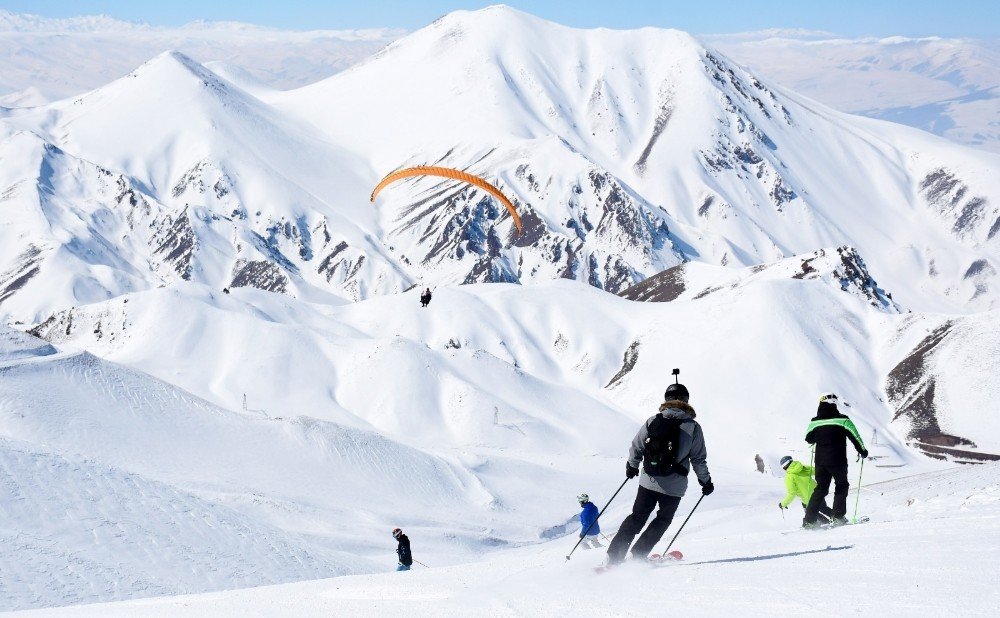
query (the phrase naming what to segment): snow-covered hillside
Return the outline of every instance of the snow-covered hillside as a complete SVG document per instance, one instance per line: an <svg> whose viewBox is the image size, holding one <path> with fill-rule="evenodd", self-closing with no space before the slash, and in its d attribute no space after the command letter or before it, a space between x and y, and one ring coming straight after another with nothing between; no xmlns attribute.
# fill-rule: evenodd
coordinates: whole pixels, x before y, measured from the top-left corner
<svg viewBox="0 0 1000 618"><path fill-rule="evenodd" d="M4 333L0 368L0 534L1 610L233 588L381 570L385 532L399 522L425 535L422 555L441 564L471 559L484 550L537 540L543 530L566 521L563 505L534 504L532 487L519 487L503 477L509 474L545 476L552 483L575 486L597 469L595 462L582 467L556 455L536 462L439 448L433 455L380 434L284 411L280 417L249 409L240 413L218 408L160 380L85 353L58 352L39 341ZM414 406L413 418L426 418L433 411Z"/></svg>
<svg viewBox="0 0 1000 618"><path fill-rule="evenodd" d="M413 292L338 306L314 304L248 288L226 295L191 282L129 295L61 313L35 330L66 352L21 335L4 349L1 428L11 458L8 491L25 499L7 515L19 534L36 540L7 555L4 569L20 574L3 602L10 608L209 590L384 569L385 531L402 524L420 539L422 561L437 565L465 562L484 550L509 548L564 534L576 491L600 492L618 482L623 454L637 424L655 410L671 366L680 366L709 440L713 475L728 505L774 491L778 481L758 475L752 463L758 453L772 466L786 451L807 458L802 432L819 391L834 388L845 398L874 455L868 477L881 480L934 468L936 464L909 447L881 391L883 345L912 314L902 314L864 269L848 275L844 264L865 265L850 250L831 250L742 271L693 263L684 266L685 291L670 302L636 303L570 280L532 286L482 285L439 289L430 307L421 310ZM32 522L27 512L76 501L60 487L88 487L105 474L121 485L88 488L97 503L74 506L70 523ZM207 579L182 557L194 550L203 567L225 556L247 528L268 542L240 553L242 566L219 561L219 574ZM30 561L40 538L56 542L95 568L54 578L54 564L71 559L69 551ZM114 540L90 542L93 526L122 528ZM23 468L38 460L55 469L40 483ZM151 543L164 549L154 561L128 548ZM135 501L127 512L100 501ZM187 523L173 520L177 507L193 515ZM68 350L86 348L113 362ZM59 597L37 591L63 589ZM132 528L135 518L153 523Z"/></svg>
<svg viewBox="0 0 1000 618"><path fill-rule="evenodd" d="M863 506L877 514L871 523L829 531L781 533L790 526L782 521L771 501L752 506L719 503L707 498L676 543L687 554L684 561L653 568L630 563L613 572L597 575L591 569L595 557L584 553L564 562L569 538L504 553L473 565L416 570L409 573L358 576L217 594L168 598L34 612L30 616L211 616L249 614L264 616L365 616L402 613L425 616L657 616L669 611L709 616L730 616L735 608L766 615L813 616L819 613L930 616L991 616L1000 598L995 583L994 561L1000 550L998 464L985 466L924 474L869 486L860 496ZM695 500L685 498L679 512L689 512ZM611 520L620 522L621 509Z"/></svg>
<svg viewBox="0 0 1000 618"><path fill-rule="evenodd" d="M350 70L297 91L276 91L231 65L205 65L172 51L85 95L30 109L0 109L0 318L17 329L0 328L0 609L31 608L207 591L388 570L394 566L391 527L410 531L418 561L463 572L460 583L508 572L517 586L563 585L565 576L512 566L549 564L573 537L574 496L582 490L603 501L622 480L622 460L638 425L656 410L673 367L679 367L708 440L709 464L718 489L690 532L709 558L706 575L720 582L736 536L754 547L750 563L778 544L798 568L820 558L839 568L848 555L906 562L914 555L883 538L923 539L920 518L869 491L879 534L849 531L859 553L818 552L810 539L775 541L781 522L774 510L782 479L755 471L758 455L771 470L786 452L807 461L803 432L821 391L836 391L870 447L865 484L945 472L954 462L998 460L997 426L985 413L997 396L997 312L1000 308L1000 158L897 125L842 114L761 80L680 31L572 30L505 7L450 14ZM525 225L519 236L508 213L486 195L436 178L400 181L369 204L371 186L395 167L423 163L460 167L486 176L515 200ZM956 480L988 505L994 501L995 467ZM987 520L956 535L956 544L992 530ZM631 499L622 497L607 516L619 523ZM431 577L425 583L449 599L455 590ZM417 303L425 286L435 292L428 308ZM475 588L492 599L508 597L498 588ZM382 596L382 579L360 583ZM533 613L531 597L511 612ZM909 497L932 500L930 486Z"/></svg>

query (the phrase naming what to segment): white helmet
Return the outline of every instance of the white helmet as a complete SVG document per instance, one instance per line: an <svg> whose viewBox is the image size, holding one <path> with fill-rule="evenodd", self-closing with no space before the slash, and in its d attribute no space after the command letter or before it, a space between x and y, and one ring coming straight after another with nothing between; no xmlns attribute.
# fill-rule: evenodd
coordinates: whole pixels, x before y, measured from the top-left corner
<svg viewBox="0 0 1000 618"><path fill-rule="evenodd" d="M581 494L577 496L577 499L580 504L584 504L590 501L589 496L589 495L585 493L581 493Z"/></svg>
<svg viewBox="0 0 1000 618"><path fill-rule="evenodd" d="M823 402L830 403L836 405L838 402L838 396L832 392L828 392L820 395L819 400L822 404Z"/></svg>

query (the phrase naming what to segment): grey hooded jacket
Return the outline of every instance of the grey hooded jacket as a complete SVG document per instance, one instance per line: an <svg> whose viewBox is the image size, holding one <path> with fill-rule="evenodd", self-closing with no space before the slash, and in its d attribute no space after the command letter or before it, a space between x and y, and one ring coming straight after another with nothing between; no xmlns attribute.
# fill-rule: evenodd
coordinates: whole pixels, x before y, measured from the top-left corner
<svg viewBox="0 0 1000 618"><path fill-rule="evenodd" d="M661 405L659 414L666 418L689 419L689 421L681 424L681 434L679 454L688 471L693 467L699 481L702 485L710 480L710 474L706 463L707 453L702 428L695 420L695 410L683 401L668 401ZM688 482L687 475L675 474L664 476L650 476L643 470L640 477L640 485L650 490L672 496L681 497L686 493ZM642 470L641 462L644 454L649 425L657 416L652 416L644 423L632 442L628 462L631 466Z"/></svg>

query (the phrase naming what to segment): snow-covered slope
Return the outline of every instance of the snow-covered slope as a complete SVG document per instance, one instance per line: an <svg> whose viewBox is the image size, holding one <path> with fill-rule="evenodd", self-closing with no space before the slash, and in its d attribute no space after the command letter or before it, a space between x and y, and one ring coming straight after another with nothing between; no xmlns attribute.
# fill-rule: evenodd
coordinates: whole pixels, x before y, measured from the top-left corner
<svg viewBox="0 0 1000 618"><path fill-rule="evenodd" d="M456 12L392 44L370 61L315 85L274 96L274 104L311 120L338 141L366 151L374 168L387 171L409 163L441 161L498 177L534 221L526 236L547 251L535 258L521 251L506 260L518 274L565 263L556 274L571 274L616 291L681 258L744 266L832 245L851 243L881 268L886 285L908 306L967 306L978 292L962 278L972 263L985 255L995 263L998 222L996 156L964 149L902 127L845 116L761 81L677 31L581 31L555 25L501 6L473 13ZM441 194L429 182L388 193L383 209L397 208L402 214L389 236L397 247L418 229L446 247L458 225L470 237L496 214L477 210L467 195ZM415 199L442 207L434 210L405 208ZM437 261L437 254L420 250L419 259ZM906 227L905 242L890 230Z"/></svg>
<svg viewBox="0 0 1000 618"><path fill-rule="evenodd" d="M613 572L597 575L591 569L598 558L582 551L567 564L563 557L573 538L562 538L541 546L505 552L479 564L416 570L409 573L349 577L217 594L158 599L35 612L31 616L212 616L242 614L282 616L407 614L425 616L648 616L670 611L708 616L731 616L735 607L766 615L811 616L824 612L870 615L990 615L1000 600L994 581L1000 505L998 464L924 474L869 486L861 495L862 509L877 514L871 523L828 531L781 533L795 524L781 521L771 499L754 506L720 504L714 495L705 500L676 544L686 553L685 561L654 568L630 563ZM678 512L689 512L695 500L685 498ZM822 583L807 583L822 573Z"/></svg>
<svg viewBox="0 0 1000 618"><path fill-rule="evenodd" d="M96 568L56 580L53 569L69 552L29 561L37 542L6 555L19 576L5 598L5 607L37 606L243 586L387 568L386 530L401 524L420 539L420 560L437 565L468 561L483 550L525 545L566 533L576 491L597 492L618 482L623 454L636 426L654 411L672 366L680 366L710 443L712 475L729 505L768 492L775 482L756 474L752 462L758 453L772 466L787 451L808 458L801 436L819 390L839 391L866 439L876 435L870 478L890 478L936 467L907 445L880 390L880 345L907 317L886 297L850 249L831 250L743 271L689 263L689 291L668 303L636 303L571 280L533 286L481 285L439 289L429 308L419 309L413 292L332 307L247 288L224 294L194 283L176 284L62 312L35 330L67 352L12 334L5 343L0 424L10 460L9 492L30 497L10 518L21 535L57 541ZM75 504L60 487L90 487L104 473L114 480L91 490L95 502L70 507L81 515L56 528L26 518L33 505ZM187 535L196 536L199 565L219 557L219 573L206 580L183 559ZM245 528L268 541L246 551L246 569L224 560ZM38 485L26 467L43 460L56 477ZM88 540L93 526L124 528L114 541ZM153 544L167 548L152 562L128 548ZM178 507L195 515L183 526L171 515ZM131 496L137 504L130 511L109 507ZM82 346L115 362L69 351ZM59 583L66 595L39 594ZM116 573L131 584L109 587ZM127 524L141 517L147 527Z"/></svg>
<svg viewBox="0 0 1000 618"><path fill-rule="evenodd" d="M901 432L929 455L937 457L947 456L969 461L997 459L1000 452L1000 421L996 412L1000 388L994 377L1000 372L1000 313L993 311L975 315L945 319L941 316L909 320L901 324L892 356L894 364L887 375L885 387L890 402L895 407L894 420L905 426Z"/></svg>
<svg viewBox="0 0 1000 618"><path fill-rule="evenodd" d="M999 233L997 158L909 129L841 114L765 83L681 32L572 30L502 7L447 16L352 70L299 91L278 92L224 64L215 72L177 52L162 54L125 77L80 97L33 109L0 109L0 316L50 343L7 332L0 337L0 434L8 496L20 496L7 537L33 539L0 555L17 583L3 592L4 607L34 607L233 587L392 568L391 526L410 529L428 565L452 565L570 533L578 491L597 496L621 482L621 460L638 424L657 408L672 367L680 367L706 433L718 502L706 521L724 521L735 508L774 502L776 480L756 473L756 455L772 466L787 452L808 459L802 434L819 392L835 390L871 446L871 482L935 470L951 461L997 457L995 428L978 413L993 400ZM367 194L382 173L413 162L452 165L485 174L515 199L526 223L522 237L488 196L423 178L394 185L372 207ZM60 507L81 517L35 522L29 512ZM416 285L435 287L430 307L418 307ZM248 530L256 531L243 563L234 549ZM165 547L154 559L136 548ZM988 388L968 395L978 375Z"/></svg>
<svg viewBox="0 0 1000 618"><path fill-rule="evenodd" d="M892 301L880 293L866 270L848 279L840 253L828 251L837 258L807 256L741 272L701 265L688 278L698 284L674 303L633 303L571 281L523 288L516 286L441 288L427 311L416 306L416 291L337 307L311 306L246 289L227 296L199 288L161 289L61 312L34 331L53 342L84 348L165 379L227 408L240 407L242 394L273 417L293 411L373 430L420 446L484 444L552 453L616 453L635 421L645 418L662 395L664 366L688 367L686 380L706 408L722 412L705 419L706 428L740 437L739 452L720 453L734 465L766 447L780 449L775 436L797 437L817 391L835 389L858 409L867 436L873 428L889 436L890 410L880 397L879 341L902 317ZM775 379L775 367L795 367L780 379L788 385L760 396L757 405L776 412L765 427L752 416L730 412L744 408L742 392ZM888 454L910 462L910 452L897 441ZM809 277L800 277L803 261L814 265ZM768 364L753 360L762 349L768 349ZM566 424L566 410L574 410L575 422ZM237 353L249 343L253 356ZM807 308L826 307L818 315ZM594 435L586 427L604 427Z"/></svg>
<svg viewBox="0 0 1000 618"><path fill-rule="evenodd" d="M311 135L307 127L279 115L247 93L178 53L170 53L157 57L127 77L78 99L10 118L14 127L0 145L5 161L2 167L5 208L5 297L12 296L5 313L35 322L54 307L90 302L177 280L200 280L221 287L251 286L308 297L331 297L332 290L357 297L401 288L407 279L379 255L387 251L358 226L370 227L373 211L364 204L357 163L343 151ZM318 196L337 197L337 209ZM46 266L58 254L60 263Z"/></svg>
<svg viewBox="0 0 1000 618"><path fill-rule="evenodd" d="M551 508L531 506L532 489L490 480L499 473L539 474L542 465L497 455L488 461L442 448L437 456L372 432L303 416L291 409L278 417L251 410L240 413L218 408L162 381L86 353L58 352L38 340L4 332L0 370L0 448L2 533L0 608L11 609L231 588L379 570L380 539L398 522L437 537L424 545L424 554L445 562L468 560L485 549L537 539L540 531L565 520L547 520ZM585 470L560 462L558 469L544 468L551 482L577 484Z"/></svg>

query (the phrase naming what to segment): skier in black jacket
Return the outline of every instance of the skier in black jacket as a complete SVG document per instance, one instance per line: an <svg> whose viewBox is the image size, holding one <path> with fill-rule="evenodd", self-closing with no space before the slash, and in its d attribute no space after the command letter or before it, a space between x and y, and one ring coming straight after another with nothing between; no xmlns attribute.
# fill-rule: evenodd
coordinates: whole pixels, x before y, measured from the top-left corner
<svg viewBox="0 0 1000 618"><path fill-rule="evenodd" d="M818 515L829 492L831 481L835 481L835 488L832 512L834 524L846 524L846 502L849 489L846 444L848 439L862 458L866 458L868 454L861 437L853 422L847 416L840 413L837 408L838 398L834 393L821 395L817 414L808 425L805 441L815 445L815 469L817 486L812 495L806 511L804 526L813 526L820 522Z"/></svg>
<svg viewBox="0 0 1000 618"><path fill-rule="evenodd" d="M392 532L393 537L398 541L397 553L399 561L396 571L407 571L411 568L413 561L408 537L399 528L395 528Z"/></svg>
<svg viewBox="0 0 1000 618"><path fill-rule="evenodd" d="M659 406L659 412L644 423L632 442L626 466L626 478L640 475L640 464L642 468L639 486L631 514L625 519L609 545L606 564L613 565L622 563L630 547L633 558L647 560L650 552L659 541L671 523L677 508L688 487L688 473L693 469L702 488L702 495L710 495L714 490L707 464L707 453L702 428L695 420L696 412L689 404L689 392L683 384L669 384L665 394L665 402ZM672 460L663 459L663 448L669 433L668 426L674 426ZM633 546L632 542L645 526L654 508L658 508L656 516Z"/></svg>

